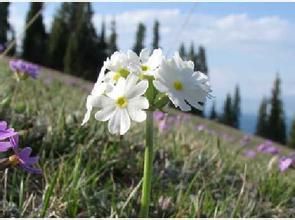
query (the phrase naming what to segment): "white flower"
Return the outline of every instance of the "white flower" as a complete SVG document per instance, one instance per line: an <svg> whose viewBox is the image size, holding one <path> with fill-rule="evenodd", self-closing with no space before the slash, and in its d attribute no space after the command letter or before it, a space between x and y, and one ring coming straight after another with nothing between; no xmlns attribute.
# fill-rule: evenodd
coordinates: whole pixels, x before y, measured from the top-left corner
<svg viewBox="0 0 295 220"><path fill-rule="evenodd" d="M148 82L144 80L144 81L137 82L139 78L133 74L129 74L127 78L120 77L115 85L112 90L105 93L105 95L101 95L99 99L91 102L96 104L97 107L101 108L95 115L96 120L103 121L108 121L108 128L111 134L118 134L122 135L126 133L130 127L131 121L132 120L136 122L143 122L146 118L146 113L143 109L148 109L149 105L148 101L143 95L148 87Z"/></svg>
<svg viewBox="0 0 295 220"><path fill-rule="evenodd" d="M204 107L199 103L204 103L208 94L211 91L207 75L206 77L202 72L194 72L194 64L190 61L183 61L177 52L172 59L167 60L163 60L158 71L157 71L155 75L154 86L161 92L166 93L175 106L180 108L183 111L190 111L192 106L200 110Z"/></svg>
<svg viewBox="0 0 295 220"><path fill-rule="evenodd" d="M150 54L149 50L145 48L140 53L139 57L132 51L128 51L128 53L127 54L130 60L130 67L134 72L138 74L154 76L155 72L159 67L164 57L161 49L157 49L153 50L152 56L148 55Z"/></svg>
<svg viewBox="0 0 295 220"><path fill-rule="evenodd" d="M92 91L90 95L88 95L86 103L86 107L87 111L84 117L83 121L81 125L83 125L87 123L90 118L93 107L100 107L100 100L101 96L105 93L106 90L111 90L110 85L109 85L102 81L103 77L101 78L99 78L97 82L96 82Z"/></svg>
<svg viewBox="0 0 295 220"><path fill-rule="evenodd" d="M103 75L104 77L105 82L109 82L113 84L115 84L118 80L119 78L123 77L125 78L131 73L130 68L130 59L126 53L116 51L109 59L108 57L106 61L105 61L101 71L100 74L101 78ZM109 71L106 73L105 75L105 71Z"/></svg>

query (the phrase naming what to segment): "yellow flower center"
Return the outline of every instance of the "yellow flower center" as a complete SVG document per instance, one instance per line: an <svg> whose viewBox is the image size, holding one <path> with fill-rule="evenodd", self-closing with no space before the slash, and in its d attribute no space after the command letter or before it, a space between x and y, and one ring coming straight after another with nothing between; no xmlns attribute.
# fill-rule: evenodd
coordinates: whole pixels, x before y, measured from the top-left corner
<svg viewBox="0 0 295 220"><path fill-rule="evenodd" d="M120 77L120 73L116 72L113 76L113 80L116 81L118 81L121 76Z"/></svg>
<svg viewBox="0 0 295 220"><path fill-rule="evenodd" d="M13 166L15 166L19 164L20 162L20 160L18 156L17 155L13 155L9 157L9 163Z"/></svg>
<svg viewBox="0 0 295 220"><path fill-rule="evenodd" d="M119 97L116 101L116 105L120 108L125 108L127 106L128 102L128 101L125 97L121 96L123 97Z"/></svg>
<svg viewBox="0 0 295 220"><path fill-rule="evenodd" d="M142 65L141 67L142 71L146 71L149 70L149 67L145 65Z"/></svg>
<svg viewBox="0 0 295 220"><path fill-rule="evenodd" d="M178 91L183 90L183 85L180 81L176 80L177 81L174 81L173 85L176 91L177 90Z"/></svg>
<svg viewBox="0 0 295 220"><path fill-rule="evenodd" d="M114 81L118 81L120 77L128 78L126 77L128 76L130 72L126 69L122 68L120 68L120 70L119 68L117 72L115 72L114 76L113 74L113 79Z"/></svg>

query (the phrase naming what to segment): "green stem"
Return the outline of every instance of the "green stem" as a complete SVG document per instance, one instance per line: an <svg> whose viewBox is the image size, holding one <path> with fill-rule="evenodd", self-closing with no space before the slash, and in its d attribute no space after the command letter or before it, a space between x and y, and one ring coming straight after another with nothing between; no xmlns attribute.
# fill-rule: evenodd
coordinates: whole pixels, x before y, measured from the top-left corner
<svg viewBox="0 0 295 220"><path fill-rule="evenodd" d="M144 171L143 182L142 193L141 202L140 217L144 218L148 217L150 200L151 190L152 173L153 157L153 111L147 111L146 128L146 144L145 148L144 165Z"/></svg>

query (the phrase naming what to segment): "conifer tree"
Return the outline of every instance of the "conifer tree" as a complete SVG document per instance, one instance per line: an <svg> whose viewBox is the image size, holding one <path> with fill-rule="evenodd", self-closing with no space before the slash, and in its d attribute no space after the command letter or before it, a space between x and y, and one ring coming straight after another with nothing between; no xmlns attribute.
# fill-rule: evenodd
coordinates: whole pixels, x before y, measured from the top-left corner
<svg viewBox="0 0 295 220"><path fill-rule="evenodd" d="M267 137L268 135L268 102L266 98L263 98L263 99L260 105L258 115L257 121L256 130L255 134L260 136L263 137Z"/></svg>
<svg viewBox="0 0 295 220"><path fill-rule="evenodd" d="M295 116L292 122L291 127L291 128L288 141L288 146L291 148L295 149Z"/></svg>
<svg viewBox="0 0 295 220"><path fill-rule="evenodd" d="M281 91L280 87L281 81L278 75L277 74L276 80L275 78L274 86L272 90L271 105L269 120L269 138L280 143L285 144L286 142L286 132L285 117L283 108L283 104L281 98Z"/></svg>
<svg viewBox="0 0 295 220"><path fill-rule="evenodd" d="M3 2L1 3L0 4L0 44L6 44L8 39L7 38L7 37L10 27L8 20L9 12L9 2Z"/></svg>
<svg viewBox="0 0 295 220"><path fill-rule="evenodd" d="M64 68L64 58L68 44L70 36L74 31L74 24L78 22L74 20L73 3L64 2L59 9L55 15L49 37L48 44L47 64L51 67L56 69L63 70Z"/></svg>
<svg viewBox="0 0 295 220"><path fill-rule="evenodd" d="M22 57L27 60L40 64L44 64L46 57L45 58L46 53L47 35L45 31L45 27L43 22L43 18L42 14L38 16L38 17L26 31L25 34L23 42L23 50ZM26 18L26 23L30 22L31 19L40 11L42 11L43 7L43 3L41 2L32 2Z"/></svg>
<svg viewBox="0 0 295 220"><path fill-rule="evenodd" d="M139 23L138 26L136 34L136 39L133 49L134 52L139 55L140 52L144 47L145 34L146 30L145 25L143 23Z"/></svg>
<svg viewBox="0 0 295 220"><path fill-rule="evenodd" d="M159 47L160 36L159 31L159 27L160 25L158 20L157 19L154 23L153 30L153 39L152 48L154 49L158 49Z"/></svg>
<svg viewBox="0 0 295 220"><path fill-rule="evenodd" d="M233 111L232 109L233 117L233 125L235 128L239 128L240 122L241 109L240 105L241 103L240 90L238 84L235 89L234 97L233 102Z"/></svg>
<svg viewBox="0 0 295 220"><path fill-rule="evenodd" d="M189 60L193 61L195 64L196 67L196 57L195 50L193 42L191 42L190 48L188 56Z"/></svg>
<svg viewBox="0 0 295 220"><path fill-rule="evenodd" d="M117 39L116 24L115 20L112 20L111 25L111 32L109 46L109 55L113 54L114 52L118 50L117 43Z"/></svg>
<svg viewBox="0 0 295 220"><path fill-rule="evenodd" d="M209 118L212 120L216 120L218 117L216 110L216 103L214 100L210 113Z"/></svg>
<svg viewBox="0 0 295 220"><path fill-rule="evenodd" d="M90 80L95 80L97 77L97 73L98 45L98 40L92 21L92 16L93 14L90 3L71 3L73 6L73 12L72 16L76 24L72 27L72 31L67 47L64 59L64 67L65 71L84 78Z"/></svg>
<svg viewBox="0 0 295 220"><path fill-rule="evenodd" d="M179 50L179 54L182 59L186 60L187 56L187 55L184 43L181 43Z"/></svg>
<svg viewBox="0 0 295 220"><path fill-rule="evenodd" d="M9 17L9 7L10 3L8 2L3 2L1 3L0 4L0 44L5 47L8 47L9 43L15 40L15 32L12 27L9 23L8 19ZM15 54L16 46L13 46L8 53L8 55L13 55Z"/></svg>
<svg viewBox="0 0 295 220"><path fill-rule="evenodd" d="M198 53L196 57L196 70L199 71L200 71L205 74L208 75L208 69L207 65L206 56L205 48L202 46L200 46L199 49Z"/></svg>
<svg viewBox="0 0 295 220"><path fill-rule="evenodd" d="M233 121L232 104L232 99L230 95L231 94L227 94L226 99L224 105L223 116L222 114L221 122L227 125L232 126L233 126Z"/></svg>
<svg viewBox="0 0 295 220"><path fill-rule="evenodd" d="M97 63L98 67L101 67L109 54L108 48L109 50L106 38L106 30L105 23L106 22L102 21L101 28L101 32L99 37L98 48L98 58Z"/></svg>

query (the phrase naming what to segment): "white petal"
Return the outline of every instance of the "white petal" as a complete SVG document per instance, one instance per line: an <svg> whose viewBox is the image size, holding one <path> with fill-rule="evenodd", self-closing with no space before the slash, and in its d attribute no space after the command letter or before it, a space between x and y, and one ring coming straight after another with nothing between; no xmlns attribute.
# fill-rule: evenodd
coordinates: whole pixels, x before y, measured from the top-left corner
<svg viewBox="0 0 295 220"><path fill-rule="evenodd" d="M114 114L116 109L115 105L114 104L112 105L106 106L95 114L95 119L99 121L106 121L110 119Z"/></svg>
<svg viewBox="0 0 295 220"><path fill-rule="evenodd" d="M153 83L156 89L157 89L161 92L167 92L168 90L168 89L164 84L157 80L154 80Z"/></svg>
<svg viewBox="0 0 295 220"><path fill-rule="evenodd" d="M83 120L81 124L82 126L86 124L89 120L91 115L92 109L91 105L88 109L87 107L87 112L86 112Z"/></svg>
<svg viewBox="0 0 295 220"><path fill-rule="evenodd" d="M142 122L146 120L146 112L142 110L140 110L130 107L128 107L128 112L130 116L130 118L134 121L138 122Z"/></svg>
<svg viewBox="0 0 295 220"><path fill-rule="evenodd" d="M126 88L126 97L129 99L131 99L135 97L143 95L146 91L148 87L148 81L146 80L142 80L144 81L141 81L135 85L134 86L133 88L129 88L128 91Z"/></svg>
<svg viewBox="0 0 295 220"><path fill-rule="evenodd" d="M190 106L186 103L184 99L181 95L170 93L168 93L168 96L172 102L175 106L180 108L183 111L189 111L191 110L191 106Z"/></svg>
<svg viewBox="0 0 295 220"><path fill-rule="evenodd" d="M126 109L117 109L112 116L109 121L108 126L110 133L114 134L118 134L122 135L126 133L130 127L130 119Z"/></svg>
<svg viewBox="0 0 295 220"><path fill-rule="evenodd" d="M140 61L140 60L136 53L131 50L128 50L127 52L128 60L129 62L134 63L139 63Z"/></svg>
<svg viewBox="0 0 295 220"><path fill-rule="evenodd" d="M129 130L131 122L130 121L129 115L128 114L127 109L122 109L121 112L120 128L120 135L123 135Z"/></svg>
<svg viewBox="0 0 295 220"><path fill-rule="evenodd" d="M121 96L124 96L125 92L126 79L121 77L121 79L120 77L117 83L114 87L111 92L107 92L106 94L108 94L106 95L113 99L116 99Z"/></svg>
<svg viewBox="0 0 295 220"><path fill-rule="evenodd" d="M160 49L155 49L152 54L149 58L146 65L153 69L154 69L160 66L161 63L163 58L162 50Z"/></svg>
<svg viewBox="0 0 295 220"><path fill-rule="evenodd" d="M140 59L142 63L146 63L148 61L150 52L149 49L145 48L141 50L140 55Z"/></svg>
<svg viewBox="0 0 295 220"><path fill-rule="evenodd" d="M146 112L141 109L147 109L149 108L149 104L148 100L144 97L136 97L136 98L129 100L129 103L127 108L131 119L134 121L138 122L142 122L142 121L146 120Z"/></svg>

